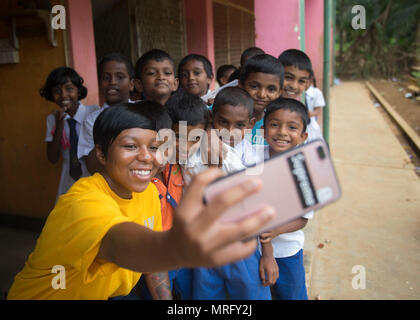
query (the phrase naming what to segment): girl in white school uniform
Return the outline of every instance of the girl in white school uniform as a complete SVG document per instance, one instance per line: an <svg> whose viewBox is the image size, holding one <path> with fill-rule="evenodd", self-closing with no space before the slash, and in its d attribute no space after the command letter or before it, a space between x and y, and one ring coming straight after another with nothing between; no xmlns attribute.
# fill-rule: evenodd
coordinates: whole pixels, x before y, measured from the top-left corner
<svg viewBox="0 0 420 320"><path fill-rule="evenodd" d="M40 95L47 100L55 103L60 108L47 116L46 130L47 156L50 163L54 164L58 162L61 153L63 158L61 175L56 199L61 195L67 192L74 182L81 178L89 175L84 162L77 159L77 153L78 137L80 132L80 128L87 115L91 112L97 110L98 106L86 106L79 102L87 96L87 89L83 84L83 80L75 70L65 67L59 67L50 73L44 85L40 91Z"/></svg>

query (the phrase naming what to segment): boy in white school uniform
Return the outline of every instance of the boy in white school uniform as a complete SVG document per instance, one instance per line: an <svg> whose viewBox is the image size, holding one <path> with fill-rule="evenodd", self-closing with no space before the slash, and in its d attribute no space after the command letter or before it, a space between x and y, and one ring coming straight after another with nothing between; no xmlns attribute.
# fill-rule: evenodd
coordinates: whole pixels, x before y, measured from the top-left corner
<svg viewBox="0 0 420 320"><path fill-rule="evenodd" d="M303 261L304 234L302 230L307 223L307 221L314 216L312 211L305 214L305 215L275 229L264 233L260 235L260 240L265 252L272 251L272 254L278 267L278 277L273 286L276 299L281 300L308 300L307 294ZM264 121L264 133L268 146L266 150L265 158L268 159L277 154L284 152L304 143L308 136L306 129L307 124L309 121L309 116L305 106L300 101L290 98L280 98L272 102L267 106ZM263 277L262 271L260 276Z"/></svg>
<svg viewBox="0 0 420 320"><path fill-rule="evenodd" d="M83 159L86 163L86 167L91 174L99 171L101 167L99 161L96 157L94 150L93 129L95 121L99 114L109 107L118 104L130 102L130 93L134 87L134 69L131 63L127 58L120 54L111 54L104 57L100 62L98 66L99 82L100 90L105 98L105 103L103 107L87 116L80 130L78 150L77 154L79 159Z"/></svg>

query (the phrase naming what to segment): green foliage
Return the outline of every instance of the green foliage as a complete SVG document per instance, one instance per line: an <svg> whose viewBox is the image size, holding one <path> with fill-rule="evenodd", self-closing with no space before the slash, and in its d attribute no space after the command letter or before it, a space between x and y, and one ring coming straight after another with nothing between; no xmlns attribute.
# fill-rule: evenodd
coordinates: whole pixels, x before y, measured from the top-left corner
<svg viewBox="0 0 420 320"><path fill-rule="evenodd" d="M411 75L418 79L420 82L420 71L415 71L411 72Z"/></svg>
<svg viewBox="0 0 420 320"><path fill-rule="evenodd" d="M415 62L419 52L420 26L420 2L416 0L337 0L336 22L337 46L338 50L336 54L337 60L337 74L342 77L362 77L379 76L386 77L397 76L408 72L411 65ZM352 21L355 15L351 10L354 5L362 5L366 11L366 30L353 30Z"/></svg>

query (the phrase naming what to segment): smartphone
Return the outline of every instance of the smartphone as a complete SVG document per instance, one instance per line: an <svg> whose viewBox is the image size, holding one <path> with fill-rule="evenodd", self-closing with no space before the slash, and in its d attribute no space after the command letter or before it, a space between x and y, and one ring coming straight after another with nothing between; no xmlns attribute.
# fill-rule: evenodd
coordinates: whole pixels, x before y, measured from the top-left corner
<svg viewBox="0 0 420 320"><path fill-rule="evenodd" d="M241 220L254 213L267 204L275 208L277 217L254 235L259 234L277 227L302 216L307 212L319 209L338 200L341 196L341 190L331 158L327 144L322 140L315 140L307 144L300 146L277 155L264 162L259 164L254 168L250 168L219 178L207 186L204 192L204 202L208 203L217 195L251 177L250 173L258 172L258 176L263 180L263 186L261 190L227 210L220 219L221 223Z"/></svg>

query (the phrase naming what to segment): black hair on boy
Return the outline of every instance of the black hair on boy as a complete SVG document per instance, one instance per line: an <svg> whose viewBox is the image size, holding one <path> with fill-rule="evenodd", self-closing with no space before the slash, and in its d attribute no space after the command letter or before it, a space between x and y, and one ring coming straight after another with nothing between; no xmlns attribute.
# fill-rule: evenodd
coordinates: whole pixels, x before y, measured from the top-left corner
<svg viewBox="0 0 420 320"><path fill-rule="evenodd" d="M94 141L95 145L99 145L104 155L107 155L108 148L117 137L123 130L134 128L153 130L157 132L161 129L170 129L172 126L171 118L165 108L157 102L149 101L145 101L147 100L134 103L126 103L114 106L103 111L100 114L94 123L93 132Z"/></svg>
<svg viewBox="0 0 420 320"><path fill-rule="evenodd" d="M136 79L141 79L141 76L144 68L149 61L154 61L161 62L167 60L171 63L174 69L175 69L175 63L172 57L166 52L162 50L158 49L152 49L141 56L137 61L135 68L135 75Z"/></svg>
<svg viewBox="0 0 420 320"><path fill-rule="evenodd" d="M245 83L250 73L265 73L274 75L278 77L280 82L280 88L283 88L284 74L284 70L283 66L277 58L268 54L262 54L253 57L249 59L241 69L240 78L239 78L241 83Z"/></svg>
<svg viewBox="0 0 420 320"><path fill-rule="evenodd" d="M240 65L243 66L246 62L249 59L257 55L264 54L265 54L264 50L260 49L262 48L255 47L251 47L246 49L245 49L242 54L240 60Z"/></svg>
<svg viewBox="0 0 420 320"><path fill-rule="evenodd" d="M103 57L100 61L98 65L98 72L99 78L101 77L102 69L103 65L108 62L112 61L116 61L125 64L127 71L129 75L130 79L134 79L134 69L131 61L125 56L119 53L112 53Z"/></svg>
<svg viewBox="0 0 420 320"><path fill-rule="evenodd" d="M238 69L235 66L231 65L222 65L217 69L216 78L216 79L220 86L221 84L221 82L220 81L222 77L226 76L227 72L231 70L237 71L236 70Z"/></svg>
<svg viewBox="0 0 420 320"><path fill-rule="evenodd" d="M267 105L264 117L264 128L266 125L266 121L271 113L279 110L283 109L298 113L303 123L303 132L305 132L308 124L309 124L310 120L309 114L307 109L305 105L299 101L294 99L281 97L271 102Z"/></svg>
<svg viewBox="0 0 420 320"><path fill-rule="evenodd" d="M180 74L182 69L188 62L192 60L196 60L202 62L206 73L208 78L213 78L214 74L212 69L212 65L210 61L204 56L197 54L191 54L184 57L179 64L178 69L178 77L180 77Z"/></svg>
<svg viewBox="0 0 420 320"><path fill-rule="evenodd" d="M312 72L312 64L309 57L302 51L301 50L293 49L289 49L281 53L279 57L279 61L284 65L282 66L293 66L301 70L302 70L308 71L310 75Z"/></svg>
<svg viewBox="0 0 420 320"><path fill-rule="evenodd" d="M182 90L179 90L170 97L168 101L165 105L173 122L173 124L177 124L181 121L187 121L187 125L196 126L194 125L204 124L205 130L209 122L209 114L208 107L200 97L194 96L189 94Z"/></svg>
<svg viewBox="0 0 420 320"><path fill-rule="evenodd" d="M223 105L244 106L248 110L249 118L251 119L253 115L254 104L253 100L246 90L238 87L227 87L219 92L215 98L212 110L213 117L219 112L219 108Z"/></svg>
<svg viewBox="0 0 420 320"><path fill-rule="evenodd" d="M44 85L40 90L40 95L49 101L53 101L52 93L52 89L57 86L65 84L69 80L77 87L78 91L78 100L84 99L87 95L87 88L83 85L84 81L83 79L74 69L66 67L60 67L53 70L49 75Z"/></svg>

